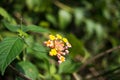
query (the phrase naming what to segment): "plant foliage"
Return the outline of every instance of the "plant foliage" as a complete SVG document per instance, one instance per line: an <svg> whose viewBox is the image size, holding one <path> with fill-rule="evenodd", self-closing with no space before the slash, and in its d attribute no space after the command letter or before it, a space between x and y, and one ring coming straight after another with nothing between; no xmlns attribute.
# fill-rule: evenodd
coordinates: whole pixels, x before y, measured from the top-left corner
<svg viewBox="0 0 120 80"><path fill-rule="evenodd" d="M120 80L120 72L119 68L120 60L120 49L119 51L120 39L120 1L118 0L1 0L0 3L0 60L0 79L4 80L8 80L8 78L11 80L22 80L21 76L13 76L16 74L10 69L9 65L12 65L13 67L24 75L34 80L98 80L102 79L107 80ZM69 54L65 56L66 60L62 63L58 64L56 57L49 57L49 48L45 47L44 40L45 42L50 34L54 35L59 34L68 39L72 46L69 50ZM102 56L101 52L105 52ZM97 72L97 75L93 74ZM65 52L64 50L61 52Z"/></svg>

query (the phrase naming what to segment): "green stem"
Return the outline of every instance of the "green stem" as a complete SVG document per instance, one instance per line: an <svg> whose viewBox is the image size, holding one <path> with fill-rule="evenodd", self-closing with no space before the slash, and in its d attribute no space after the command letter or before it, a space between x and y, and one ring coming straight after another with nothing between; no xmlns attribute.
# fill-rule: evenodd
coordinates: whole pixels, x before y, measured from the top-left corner
<svg viewBox="0 0 120 80"><path fill-rule="evenodd" d="M2 42L3 38L0 34L0 39Z"/></svg>
<svg viewBox="0 0 120 80"><path fill-rule="evenodd" d="M23 20L21 16L20 21L21 21L20 24L20 28L22 31L22 22Z"/></svg>
<svg viewBox="0 0 120 80"><path fill-rule="evenodd" d="M27 56L26 55L26 47L23 51L23 61L26 61Z"/></svg>

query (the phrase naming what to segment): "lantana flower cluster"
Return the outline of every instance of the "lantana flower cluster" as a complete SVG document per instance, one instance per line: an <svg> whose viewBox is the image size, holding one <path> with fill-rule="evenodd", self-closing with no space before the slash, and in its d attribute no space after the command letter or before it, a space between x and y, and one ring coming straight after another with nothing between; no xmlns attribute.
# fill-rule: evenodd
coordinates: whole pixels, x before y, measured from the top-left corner
<svg viewBox="0 0 120 80"><path fill-rule="evenodd" d="M68 47L69 49L71 46L72 45L68 42L67 38L62 37L60 34L56 34L56 36L53 35L49 35L49 40L44 42L45 45L50 48L50 50L49 55L52 56L57 56L58 60L58 63L61 63L65 61L65 57L64 56L69 53Z"/></svg>

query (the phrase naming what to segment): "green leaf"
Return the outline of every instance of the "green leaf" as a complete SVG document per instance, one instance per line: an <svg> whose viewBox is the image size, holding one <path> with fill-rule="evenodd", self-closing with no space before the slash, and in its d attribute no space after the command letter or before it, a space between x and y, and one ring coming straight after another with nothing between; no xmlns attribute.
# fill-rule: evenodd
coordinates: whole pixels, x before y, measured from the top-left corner
<svg viewBox="0 0 120 80"><path fill-rule="evenodd" d="M33 56L34 57L38 58L39 59L45 60L46 58L48 61L49 58L47 54L48 52L46 48L47 47L45 47L42 45L38 43L34 43L36 42L30 44L33 44L31 46L27 48L28 50L31 49L30 52Z"/></svg>
<svg viewBox="0 0 120 80"><path fill-rule="evenodd" d="M1 6L0 9L0 15L3 17L5 17L3 18L11 22L12 24L16 24L16 21L8 14L6 10L4 10Z"/></svg>
<svg viewBox="0 0 120 80"><path fill-rule="evenodd" d="M36 80L38 76L39 73L35 65L34 66L31 62L25 61L21 61L23 62L19 62L16 66L17 69L21 72L25 74L25 75L33 80ZM21 79L20 78L20 80L21 80Z"/></svg>
<svg viewBox="0 0 120 80"><path fill-rule="evenodd" d="M55 65L52 64L50 67L50 73L52 76L55 75L56 71L56 69Z"/></svg>
<svg viewBox="0 0 120 80"><path fill-rule="evenodd" d="M95 33L98 39L101 39L105 37L106 36L105 29L103 29L102 25L100 23L96 23L93 21L88 19L87 21L86 19L86 28L87 34L86 38L88 38L92 36L95 31Z"/></svg>
<svg viewBox="0 0 120 80"><path fill-rule="evenodd" d="M79 54L83 56L85 55L84 52L85 54L83 42L81 40L77 39L75 35L71 34L69 34L65 37L67 37L72 46L72 48L70 48L70 56L73 57L74 57ZM76 53L76 51L77 51L77 52Z"/></svg>
<svg viewBox="0 0 120 80"><path fill-rule="evenodd" d="M27 27L26 29L27 26L23 25L14 25L5 20L2 20L2 22L4 26L5 27L10 31L15 32L19 32L20 30L23 31L27 31Z"/></svg>
<svg viewBox="0 0 120 80"><path fill-rule="evenodd" d="M27 25L29 26L25 27L24 31L25 29L25 32L29 31L41 33L46 33L47 32L48 34L49 30L44 28L43 28L39 26L33 25Z"/></svg>
<svg viewBox="0 0 120 80"><path fill-rule="evenodd" d="M75 9L74 10L75 21L75 25L78 27L83 20L84 16L83 9L77 8Z"/></svg>
<svg viewBox="0 0 120 80"><path fill-rule="evenodd" d="M57 26L57 21L55 17L56 16L54 16L51 14L47 14L46 17L46 19L50 22L55 26Z"/></svg>
<svg viewBox="0 0 120 80"><path fill-rule="evenodd" d="M98 39L103 39L105 36L105 29L103 29L102 25L98 23L96 23L95 27L95 31Z"/></svg>
<svg viewBox="0 0 120 80"><path fill-rule="evenodd" d="M20 27L21 26L11 24L4 20L2 21L4 26L5 27L9 30L13 32L17 32L17 31Z"/></svg>
<svg viewBox="0 0 120 80"><path fill-rule="evenodd" d="M24 26L26 25L21 25L21 28L20 25L13 25L4 20L3 21L3 25L9 30L13 32L18 32L18 30L22 29L22 31L27 32L29 31L41 33L45 32L49 32L49 30L41 27L40 26L32 25Z"/></svg>
<svg viewBox="0 0 120 80"><path fill-rule="evenodd" d="M0 70L2 74L3 75L6 68L16 57L17 56L21 53L22 49L23 49L24 43L22 39L18 37L11 37L9 38L5 38L0 44Z"/></svg>
<svg viewBox="0 0 120 80"><path fill-rule="evenodd" d="M9 14L1 7L0 8L0 15L1 15L5 18L9 18Z"/></svg>
<svg viewBox="0 0 120 80"><path fill-rule="evenodd" d="M70 22L72 17L70 13L64 10L60 10L59 13L59 24L61 29L65 29L68 25Z"/></svg>
<svg viewBox="0 0 120 80"><path fill-rule="evenodd" d="M53 75L54 79L55 80L62 80L60 75L59 74L55 74Z"/></svg>
<svg viewBox="0 0 120 80"><path fill-rule="evenodd" d="M106 19L110 19L111 16L110 13L109 9L106 9L106 8L102 10L103 14Z"/></svg>
<svg viewBox="0 0 120 80"><path fill-rule="evenodd" d="M46 28L50 27L50 23L47 21L40 21L39 26L41 26L45 28Z"/></svg>
<svg viewBox="0 0 120 80"><path fill-rule="evenodd" d="M86 37L88 38L92 36L94 32L95 26L95 22L93 22L93 21L88 19L87 21L86 19L86 28L87 36Z"/></svg>
<svg viewBox="0 0 120 80"><path fill-rule="evenodd" d="M42 52L38 52L34 51L32 54L33 56L39 59L46 60L50 59L49 58L47 54L47 53Z"/></svg>
<svg viewBox="0 0 120 80"><path fill-rule="evenodd" d="M33 7L34 9L34 5L36 1L39 1L37 0L32 1L34 0L26 0L27 7L31 10Z"/></svg>
<svg viewBox="0 0 120 80"><path fill-rule="evenodd" d="M46 48L42 45L38 43L35 43L32 47L33 50L39 52L46 53Z"/></svg>
<svg viewBox="0 0 120 80"><path fill-rule="evenodd" d="M26 0L27 7L31 10L35 11L36 12L42 12L49 9L50 7L51 1L49 0L33 0L35 1L31 0Z"/></svg>

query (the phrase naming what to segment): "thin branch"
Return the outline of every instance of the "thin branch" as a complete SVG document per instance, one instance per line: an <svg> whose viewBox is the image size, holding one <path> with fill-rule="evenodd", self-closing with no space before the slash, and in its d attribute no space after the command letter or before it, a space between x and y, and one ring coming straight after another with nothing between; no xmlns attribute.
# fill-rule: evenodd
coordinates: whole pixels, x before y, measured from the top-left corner
<svg viewBox="0 0 120 80"><path fill-rule="evenodd" d="M62 3L57 0L53 0L53 2L56 6L69 12L72 12L74 10L72 8Z"/></svg>
<svg viewBox="0 0 120 80"><path fill-rule="evenodd" d="M81 80L80 74L79 76L75 71L73 74L72 74L75 79L76 80Z"/></svg>
<svg viewBox="0 0 120 80"><path fill-rule="evenodd" d="M25 80L33 80L29 78L22 73L20 72L15 68L11 65L8 66L13 70L14 73Z"/></svg>
<svg viewBox="0 0 120 80"><path fill-rule="evenodd" d="M103 72L96 76L92 76L92 77L88 79L91 80L101 76L105 76L111 74L112 73L117 74L119 72L114 73L115 71L120 70L120 66L119 66L114 69L108 70Z"/></svg>
<svg viewBox="0 0 120 80"><path fill-rule="evenodd" d="M86 61L81 67L78 71L82 71L86 66L99 58L107 54L109 54L109 53L118 49L120 49L120 44L119 46L112 48L100 53L97 55Z"/></svg>
<svg viewBox="0 0 120 80"><path fill-rule="evenodd" d="M30 22L23 18L22 19L22 15L18 12L14 12L14 16L19 22L20 20L20 24L23 23L21 24L26 24L27 25L32 24Z"/></svg>
<svg viewBox="0 0 120 80"><path fill-rule="evenodd" d="M93 67L89 68L89 69L92 73L95 78L97 76L101 74ZM105 80L104 77L100 76L96 78L99 80Z"/></svg>

